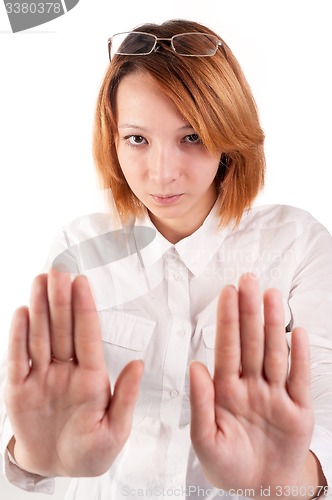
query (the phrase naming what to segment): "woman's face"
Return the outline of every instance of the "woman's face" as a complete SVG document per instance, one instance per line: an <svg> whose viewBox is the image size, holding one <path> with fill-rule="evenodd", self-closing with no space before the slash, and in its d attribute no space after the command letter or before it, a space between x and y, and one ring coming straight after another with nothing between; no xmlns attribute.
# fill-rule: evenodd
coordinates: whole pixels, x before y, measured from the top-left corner
<svg viewBox="0 0 332 500"><path fill-rule="evenodd" d="M119 85L117 96L118 135L116 144L119 162L124 175L132 191L148 210L152 221L160 232L170 241L174 243L191 234L201 225L211 209L217 197L217 193L214 181L218 169L221 152L214 156L209 153L192 127L184 120L168 97L161 92L148 74L134 73L123 78Z"/></svg>

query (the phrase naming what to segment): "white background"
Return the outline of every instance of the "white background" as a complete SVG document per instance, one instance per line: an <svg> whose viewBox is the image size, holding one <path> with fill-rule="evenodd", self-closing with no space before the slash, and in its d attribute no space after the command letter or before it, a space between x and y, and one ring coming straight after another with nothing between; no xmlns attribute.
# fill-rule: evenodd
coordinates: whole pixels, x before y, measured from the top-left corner
<svg viewBox="0 0 332 500"><path fill-rule="evenodd" d="M129 30L144 22L161 22L171 18L187 18L201 22L216 30L230 46L240 62L250 83L260 110L261 121L266 134L267 178L265 191L258 199L258 203L283 203L298 206L310 212L332 232L330 173L332 169L331 153L332 81L331 61L332 55L331 0L171 0L156 2L129 0L119 3L109 0L83 0L68 14L42 26L12 35L4 4L0 2L0 229L0 357L5 355L11 314L17 306L28 301L31 280L41 269L54 236L62 225L77 216L100 209L100 204L91 151L91 139L94 108L99 86L108 63L107 38L116 32ZM0 495L3 500L19 499L42 500L47 496L21 492L6 484L0 473ZM56 499L62 499L66 480L57 480Z"/></svg>

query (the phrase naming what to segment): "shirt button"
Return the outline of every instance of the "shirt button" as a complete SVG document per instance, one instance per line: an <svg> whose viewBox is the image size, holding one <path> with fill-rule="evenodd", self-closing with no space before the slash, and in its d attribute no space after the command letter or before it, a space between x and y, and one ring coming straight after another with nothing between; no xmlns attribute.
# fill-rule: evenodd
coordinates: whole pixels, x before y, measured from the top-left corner
<svg viewBox="0 0 332 500"><path fill-rule="evenodd" d="M177 331L177 336L180 337L184 337L185 335L185 330L181 330L181 329Z"/></svg>
<svg viewBox="0 0 332 500"><path fill-rule="evenodd" d="M170 390L170 394L172 398L177 398L179 395L179 391L175 389L171 391Z"/></svg>
<svg viewBox="0 0 332 500"><path fill-rule="evenodd" d="M174 275L174 279L177 281L179 281L183 279L182 275L179 273Z"/></svg>

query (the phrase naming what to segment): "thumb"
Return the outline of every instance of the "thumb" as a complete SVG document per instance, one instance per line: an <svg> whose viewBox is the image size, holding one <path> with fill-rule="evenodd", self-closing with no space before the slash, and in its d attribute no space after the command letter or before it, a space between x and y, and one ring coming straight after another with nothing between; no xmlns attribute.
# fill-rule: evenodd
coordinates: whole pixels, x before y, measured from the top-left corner
<svg viewBox="0 0 332 500"><path fill-rule="evenodd" d="M114 388L114 392L108 412L108 422L112 433L121 447L127 439L131 430L133 415L139 392L139 387L144 368L144 365L142 361L133 361L124 367L117 380Z"/></svg>
<svg viewBox="0 0 332 500"><path fill-rule="evenodd" d="M208 434L215 430L215 413L214 394L215 394L213 381L206 367L201 363L195 361L190 364L190 392L191 414L191 437L194 447L200 447L200 443L204 443Z"/></svg>

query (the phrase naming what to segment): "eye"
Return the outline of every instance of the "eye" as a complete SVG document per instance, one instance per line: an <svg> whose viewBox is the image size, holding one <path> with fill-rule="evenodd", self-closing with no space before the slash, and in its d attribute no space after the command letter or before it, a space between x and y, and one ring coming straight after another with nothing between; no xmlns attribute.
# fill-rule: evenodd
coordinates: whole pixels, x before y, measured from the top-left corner
<svg viewBox="0 0 332 500"><path fill-rule="evenodd" d="M194 133L188 135L183 138L183 142L186 142L192 144L201 144L202 142L198 134Z"/></svg>
<svg viewBox="0 0 332 500"><path fill-rule="evenodd" d="M138 135L129 135L125 137L124 138L127 144L134 147L139 146L143 144L147 144L147 143L146 139L142 136Z"/></svg>

